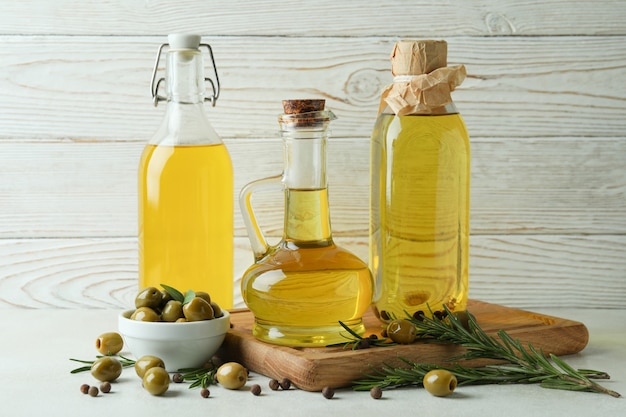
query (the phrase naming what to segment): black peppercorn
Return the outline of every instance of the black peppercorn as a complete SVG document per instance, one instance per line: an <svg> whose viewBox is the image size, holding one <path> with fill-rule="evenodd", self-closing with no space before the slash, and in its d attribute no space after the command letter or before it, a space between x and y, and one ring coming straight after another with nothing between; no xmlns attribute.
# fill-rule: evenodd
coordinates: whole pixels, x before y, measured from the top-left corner
<svg viewBox="0 0 626 417"><path fill-rule="evenodd" d="M87 384L82 384L80 387L80 391L84 394L88 394L88 393L90 386Z"/></svg>
<svg viewBox="0 0 626 417"><path fill-rule="evenodd" d="M106 381L105 381L100 384L100 391L103 393L109 393L111 390L111 386L110 382Z"/></svg>
<svg viewBox="0 0 626 417"><path fill-rule="evenodd" d="M334 396L334 389L332 388L333 387L327 386L322 389L322 395L327 399L332 399Z"/></svg>
<svg viewBox="0 0 626 417"><path fill-rule="evenodd" d="M99 392L98 387L92 386L91 386L88 391L88 394L93 397L94 397L98 396Z"/></svg>
<svg viewBox="0 0 626 417"><path fill-rule="evenodd" d="M269 386L271 390L275 391L279 389L280 387L280 383L275 379L271 379L269 382Z"/></svg>
<svg viewBox="0 0 626 417"><path fill-rule="evenodd" d="M382 390L380 387L376 386L371 389L370 392L371 397L375 399L380 399L382 396Z"/></svg>
<svg viewBox="0 0 626 417"><path fill-rule="evenodd" d="M208 398L210 396L210 392L208 388L202 388L200 392L200 395L204 398Z"/></svg>
<svg viewBox="0 0 626 417"><path fill-rule="evenodd" d="M280 382L280 387L284 390L289 390L291 386L291 381L287 378L283 378Z"/></svg>
<svg viewBox="0 0 626 417"><path fill-rule="evenodd" d="M366 349L370 347L370 340L372 339L366 338L362 338L361 340L360 338L356 346L356 349Z"/></svg>
<svg viewBox="0 0 626 417"><path fill-rule="evenodd" d="M172 379L174 383L182 383L184 381L183 377L181 373L175 373L172 378Z"/></svg>
<svg viewBox="0 0 626 417"><path fill-rule="evenodd" d="M260 385L256 384L253 384L250 389L251 393L255 396L259 396L260 395L262 390L261 389Z"/></svg>

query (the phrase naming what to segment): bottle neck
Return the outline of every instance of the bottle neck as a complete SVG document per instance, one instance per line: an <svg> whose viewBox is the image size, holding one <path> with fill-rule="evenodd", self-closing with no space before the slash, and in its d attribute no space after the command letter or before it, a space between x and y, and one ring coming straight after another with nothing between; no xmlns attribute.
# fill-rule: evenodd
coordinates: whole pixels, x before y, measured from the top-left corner
<svg viewBox="0 0 626 417"><path fill-rule="evenodd" d="M285 189L285 210L284 241L293 242L300 246L308 244L318 246L331 244L332 240L328 199L326 164L326 153L327 133L325 124L317 129L297 129L283 130L285 168L283 175L283 181Z"/></svg>
<svg viewBox="0 0 626 417"><path fill-rule="evenodd" d="M185 49L180 50L170 50L167 55L167 65L166 69L167 77L167 101L182 104L200 104L204 102L204 98L205 90L204 85L203 62L202 55L199 50Z"/></svg>
<svg viewBox="0 0 626 417"><path fill-rule="evenodd" d="M167 57L166 71L167 103L166 112L159 129L150 143L157 144L175 146L210 144L218 144L223 143L211 125L205 113L204 106L204 100L205 90L202 55L199 50L182 49L169 51Z"/></svg>

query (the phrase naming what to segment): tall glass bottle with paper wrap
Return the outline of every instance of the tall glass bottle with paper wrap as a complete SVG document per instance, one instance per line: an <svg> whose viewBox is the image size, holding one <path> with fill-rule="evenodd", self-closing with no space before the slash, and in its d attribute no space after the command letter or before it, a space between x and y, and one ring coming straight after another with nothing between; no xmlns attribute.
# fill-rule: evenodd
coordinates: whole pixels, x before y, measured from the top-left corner
<svg viewBox="0 0 626 417"><path fill-rule="evenodd" d="M204 111L204 101L210 101L214 106L219 95L219 81L211 48L208 44L202 44L199 35L169 35L167 44L161 44L153 72L152 91L155 107L159 101L167 100L166 113L159 128L143 151L139 169L139 235L139 287L168 285L183 290L207 291L222 308L232 308L233 299L233 171L229 154L224 144L212 127ZM205 78L202 48L208 50L214 71L214 79ZM161 52L166 50L166 77L158 80L156 76ZM164 80L167 93L166 97L159 96L159 88ZM207 98L205 80L210 84L212 92Z"/></svg>
<svg viewBox="0 0 626 417"><path fill-rule="evenodd" d="M240 195L240 205L256 262L243 274L241 286L244 301L254 314L253 334L261 340L276 344L294 346L323 346L344 341L345 330L339 322L361 335L366 331L361 317L370 306L373 286L371 275L366 263L350 252L336 245L332 239L326 169L326 147L329 123L336 117L331 111L324 109L324 100L288 100L283 102L285 113L279 116L280 133L284 143L284 172L280 175L252 182L244 187ZM282 240L274 246L269 245L260 228L252 206L252 197L258 192L274 189L284 192L284 227Z"/></svg>
<svg viewBox="0 0 626 417"><path fill-rule="evenodd" d="M440 312L446 307L454 312L466 309L468 293L469 209L470 154L469 138L464 123L449 94L465 79L465 69L462 65L447 67L447 45L445 41L406 41L396 42L391 57L394 82L383 91L378 116L371 138L370 252L369 263L375 281L374 308L376 314L385 322L393 317L404 317L406 313L417 316Z"/></svg>

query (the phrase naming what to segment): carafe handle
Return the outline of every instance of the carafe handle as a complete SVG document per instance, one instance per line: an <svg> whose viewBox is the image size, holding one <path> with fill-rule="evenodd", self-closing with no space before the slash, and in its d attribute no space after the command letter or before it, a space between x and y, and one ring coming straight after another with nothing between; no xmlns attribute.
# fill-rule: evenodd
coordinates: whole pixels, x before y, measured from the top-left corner
<svg viewBox="0 0 626 417"><path fill-rule="evenodd" d="M242 188L239 197L239 202L242 215L254 256L255 262L263 258L269 251L270 247L257 221L252 205L252 197L255 192L275 190L284 190L283 175L279 175L254 181L249 183Z"/></svg>

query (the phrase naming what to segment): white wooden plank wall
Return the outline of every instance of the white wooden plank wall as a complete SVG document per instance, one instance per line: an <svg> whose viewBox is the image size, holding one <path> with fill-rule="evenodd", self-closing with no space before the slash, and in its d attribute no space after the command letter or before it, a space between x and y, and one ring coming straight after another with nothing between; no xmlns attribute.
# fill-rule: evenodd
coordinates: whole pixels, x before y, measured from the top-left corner
<svg viewBox="0 0 626 417"><path fill-rule="evenodd" d="M573 305L588 308L624 308L626 292L626 1L546 0L519 2L514 0L398 1L393 2L321 0L303 3L270 0L209 2L198 0L176 1L11 0L0 3L0 308L115 308L130 305L136 286L136 173L139 154L160 120L165 106L152 107L148 85L156 49L173 32L199 32L213 47L223 88L216 108L207 108L215 128L229 146L236 174L236 194L247 181L281 172L281 145L274 132L282 98L322 97L336 113L330 154L331 210L336 241L367 258L369 140L381 88L391 80L388 57L393 43L400 38L434 38L448 40L450 64L465 63L469 76L453 96L472 136L471 298L526 308ZM236 281L252 259L240 214L236 212ZM282 219L275 214L278 200L263 201L260 207L268 232L279 237Z"/></svg>

